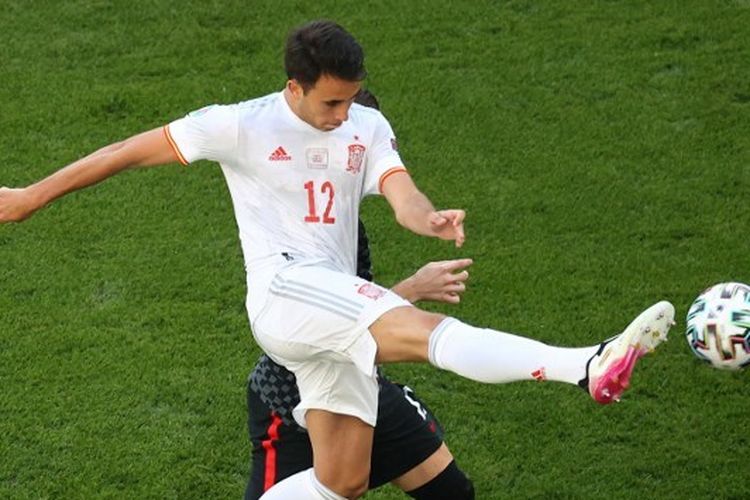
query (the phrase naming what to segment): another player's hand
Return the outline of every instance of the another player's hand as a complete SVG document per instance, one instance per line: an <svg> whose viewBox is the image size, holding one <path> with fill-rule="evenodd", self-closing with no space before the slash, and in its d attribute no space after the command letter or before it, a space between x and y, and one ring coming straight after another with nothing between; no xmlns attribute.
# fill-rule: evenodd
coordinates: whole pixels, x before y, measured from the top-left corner
<svg viewBox="0 0 750 500"><path fill-rule="evenodd" d="M20 222L31 216L37 208L33 198L26 188L13 189L5 187L0 187L0 223L15 222Z"/></svg>
<svg viewBox="0 0 750 500"><path fill-rule="evenodd" d="M472 259L465 258L435 262L430 262L418 270L415 274L393 287L393 291L409 301L414 302L421 300L427 300L455 304L460 302L460 294L465 291L469 272L464 269L473 263Z"/></svg>
<svg viewBox="0 0 750 500"><path fill-rule="evenodd" d="M455 241L456 247L461 247L465 241L465 237L463 225L465 214L464 210L451 209L449 210L442 210L436 211L429 215L429 223L434 235L441 239Z"/></svg>

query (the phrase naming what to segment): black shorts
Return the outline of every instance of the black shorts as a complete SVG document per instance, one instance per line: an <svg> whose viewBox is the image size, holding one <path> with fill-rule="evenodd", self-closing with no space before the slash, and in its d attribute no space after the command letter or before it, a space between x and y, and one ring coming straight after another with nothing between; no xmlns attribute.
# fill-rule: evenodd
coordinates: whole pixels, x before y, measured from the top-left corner
<svg viewBox="0 0 750 500"><path fill-rule="evenodd" d="M376 488L399 477L427 459L441 446L443 431L434 415L414 394L410 388L392 382L381 376L377 417L371 461L370 488ZM246 500L257 500L266 489L290 475L312 467L312 448L306 431L288 418L283 419L263 402L257 392L248 384L247 400L249 413L248 425L252 446L252 464L249 483L245 495Z"/></svg>

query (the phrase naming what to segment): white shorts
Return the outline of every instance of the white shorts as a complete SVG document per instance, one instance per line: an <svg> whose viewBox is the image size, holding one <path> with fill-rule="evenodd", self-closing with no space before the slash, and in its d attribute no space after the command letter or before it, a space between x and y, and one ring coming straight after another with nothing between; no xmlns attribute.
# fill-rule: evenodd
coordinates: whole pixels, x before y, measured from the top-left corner
<svg viewBox="0 0 750 500"><path fill-rule="evenodd" d="M389 290L357 277L322 267L299 265L281 270L272 281L263 306L255 316L250 318L254 337L263 350L275 361L285 366L296 375L301 401L294 411L295 420L305 428L304 414L309 409L322 409L335 413L356 416L373 427L376 421L378 388L375 365L377 344L367 328L386 312L397 307L412 306L409 302Z"/></svg>

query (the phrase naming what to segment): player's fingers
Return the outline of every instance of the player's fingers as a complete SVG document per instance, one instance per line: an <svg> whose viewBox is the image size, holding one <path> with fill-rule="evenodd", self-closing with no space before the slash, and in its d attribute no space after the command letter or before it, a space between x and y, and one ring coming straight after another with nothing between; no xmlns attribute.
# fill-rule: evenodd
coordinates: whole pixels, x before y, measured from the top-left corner
<svg viewBox="0 0 750 500"><path fill-rule="evenodd" d="M456 283L462 283L468 280L469 276L468 271L462 271L457 273L444 274L441 278L443 283L445 287L446 286Z"/></svg>
<svg viewBox="0 0 750 500"><path fill-rule="evenodd" d="M444 288L446 293L458 294L463 292L467 289L465 283L461 282L452 282L454 283L447 284Z"/></svg>
<svg viewBox="0 0 750 500"><path fill-rule="evenodd" d="M443 212L448 219L450 219L453 231L452 238L455 241L456 247L461 247L465 241L465 234L463 226L463 221L465 217L465 212L462 210L449 210Z"/></svg>
<svg viewBox="0 0 750 500"><path fill-rule="evenodd" d="M463 225L462 223L458 224L457 225L454 220L454 228L456 247L461 247L465 241L465 235Z"/></svg>
<svg viewBox="0 0 750 500"><path fill-rule="evenodd" d="M466 215L464 210L453 210L453 218L452 216L454 228L455 227L459 227L457 226L462 225Z"/></svg>
<svg viewBox="0 0 750 500"><path fill-rule="evenodd" d="M445 270L452 272L469 266L473 264L473 259L469 258L460 258L462 259L457 259L442 261L441 264Z"/></svg>
<svg viewBox="0 0 750 500"><path fill-rule="evenodd" d="M3 185L0 189L0 222L11 222L10 212L7 204L6 195L11 190Z"/></svg>
<svg viewBox="0 0 750 500"><path fill-rule="evenodd" d="M461 299L460 297L461 296L456 293L450 292L448 292L443 294L443 301L448 303L455 304L459 303Z"/></svg>
<svg viewBox="0 0 750 500"><path fill-rule="evenodd" d="M432 212L434 213L431 213L428 220L429 220L430 224L438 226L442 226L446 223L448 219L447 220L444 216L437 212Z"/></svg>
<svg viewBox="0 0 750 500"><path fill-rule="evenodd" d="M452 274L450 278L452 282L463 282L469 279L469 272L465 270L458 273L456 273Z"/></svg>

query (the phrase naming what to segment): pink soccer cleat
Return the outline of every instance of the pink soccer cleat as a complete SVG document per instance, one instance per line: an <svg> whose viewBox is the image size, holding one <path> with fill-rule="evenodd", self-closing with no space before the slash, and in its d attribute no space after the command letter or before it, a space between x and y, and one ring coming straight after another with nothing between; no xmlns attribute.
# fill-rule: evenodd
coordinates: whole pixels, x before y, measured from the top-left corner
<svg viewBox="0 0 750 500"><path fill-rule="evenodd" d="M666 301L662 301L648 308L635 318L621 334L602 343L598 351L589 361L587 367L587 377L579 382L580 386L588 391L595 401L601 404L608 404L614 401L619 401L621 394L630 386L630 378L634 367L639 358L655 349L662 341L666 341L669 328L675 324L674 319L675 310L672 304Z"/></svg>

